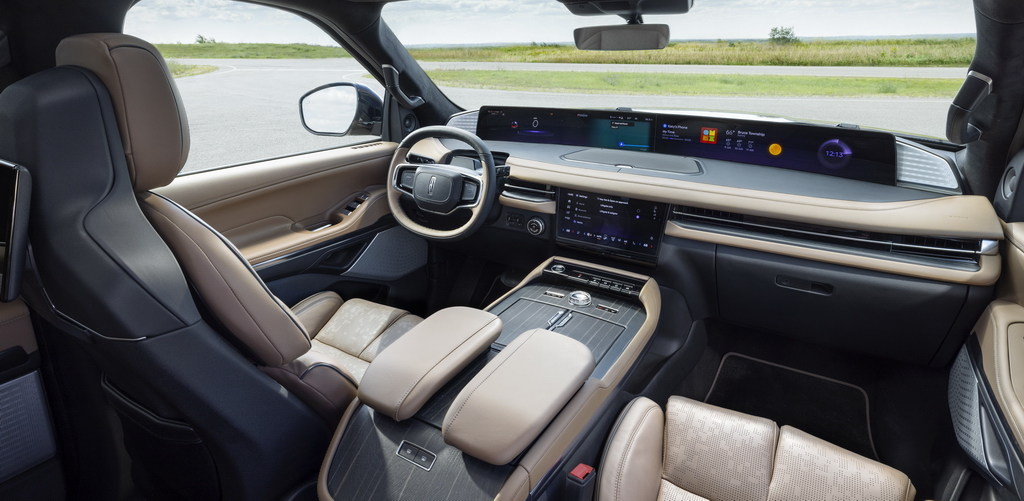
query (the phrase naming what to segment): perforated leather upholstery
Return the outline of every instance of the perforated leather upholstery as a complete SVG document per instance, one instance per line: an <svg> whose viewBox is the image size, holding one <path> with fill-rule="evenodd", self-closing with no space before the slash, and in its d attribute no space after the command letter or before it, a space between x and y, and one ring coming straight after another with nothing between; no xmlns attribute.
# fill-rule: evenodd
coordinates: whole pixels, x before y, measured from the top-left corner
<svg viewBox="0 0 1024 501"><path fill-rule="evenodd" d="M651 417L660 417L660 410L654 402L642 397L635 399L621 414L606 447L600 470L598 493L601 501L730 501L741 500L768 501L842 500L883 501L911 501L917 492L906 475L888 466L850 452L789 426L779 428L769 420L675 396L669 399L664 422ZM662 457L657 459L650 449L661 449ZM662 442L654 441L663 426Z"/></svg>
<svg viewBox="0 0 1024 501"><path fill-rule="evenodd" d="M667 404L665 433L663 478L687 491L707 498L740 501L762 501L766 499L773 468L774 452L778 436L778 429L772 421L678 397L672 397Z"/></svg>
<svg viewBox="0 0 1024 501"><path fill-rule="evenodd" d="M798 501L811 499L825 501L837 501L855 499L898 501L914 498L915 489L906 476L883 464L869 460L790 426L783 426L781 430L775 469L768 495L768 501Z"/></svg>

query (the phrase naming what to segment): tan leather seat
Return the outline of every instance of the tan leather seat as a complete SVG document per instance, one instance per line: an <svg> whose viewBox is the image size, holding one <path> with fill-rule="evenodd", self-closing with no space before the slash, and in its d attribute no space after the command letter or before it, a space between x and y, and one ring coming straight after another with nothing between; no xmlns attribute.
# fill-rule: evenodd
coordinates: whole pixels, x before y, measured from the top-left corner
<svg viewBox="0 0 1024 501"><path fill-rule="evenodd" d="M911 501L917 492L906 475L888 466L858 455L789 426L778 427L769 420L675 396L670 398L666 413L652 400L641 397L632 401L621 414L606 447L602 461L598 489L600 501L700 501L793 501L820 500Z"/></svg>
<svg viewBox="0 0 1024 501"><path fill-rule="evenodd" d="M98 76L111 96L132 184L143 212L169 246L211 314L236 341L235 345L268 374L333 424L356 395L356 387L370 361L379 352L422 319L405 311L357 299L346 301L333 292L319 293L297 304L293 312L275 297L231 242L188 210L150 190L170 184L183 166L189 151L189 130L184 107L167 66L157 49L141 39L121 34L85 34L65 38L56 49L57 65L71 65L88 69Z"/></svg>

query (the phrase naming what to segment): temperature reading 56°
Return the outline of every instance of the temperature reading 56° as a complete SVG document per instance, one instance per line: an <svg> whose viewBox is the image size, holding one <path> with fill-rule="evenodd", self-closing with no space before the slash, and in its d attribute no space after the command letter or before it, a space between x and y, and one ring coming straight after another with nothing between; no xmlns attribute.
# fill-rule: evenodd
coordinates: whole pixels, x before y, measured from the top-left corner
<svg viewBox="0 0 1024 501"><path fill-rule="evenodd" d="M820 163L825 167L831 169L839 169L844 167L849 163L852 156L852 150L843 142L837 139L832 139L823 143L819 148L817 157Z"/></svg>

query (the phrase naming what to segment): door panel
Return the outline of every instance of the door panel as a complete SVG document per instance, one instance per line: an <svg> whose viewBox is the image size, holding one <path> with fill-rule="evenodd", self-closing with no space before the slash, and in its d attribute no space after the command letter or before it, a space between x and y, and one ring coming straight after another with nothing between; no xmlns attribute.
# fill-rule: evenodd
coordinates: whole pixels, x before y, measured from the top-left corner
<svg viewBox="0 0 1024 501"><path fill-rule="evenodd" d="M189 209L232 241L252 264L257 264L319 244L371 225L389 212L384 187L390 160L397 144L379 141L366 144L317 152L180 176L168 186L155 191ZM362 200L354 210L347 210L358 200Z"/></svg>
<svg viewBox="0 0 1024 501"><path fill-rule="evenodd" d="M50 500L63 499L64 495L62 471L56 453L56 440L39 370L39 353L28 309L21 299L8 303L0 303L0 499Z"/></svg>
<svg viewBox="0 0 1024 501"><path fill-rule="evenodd" d="M997 287L997 297L982 314L950 370L949 404L957 441L973 463L975 470L982 473L992 488L1013 498L1024 494L1024 464L1020 444L1024 444L1024 249L1021 238L1024 234L1024 223L1003 223L1004 236L1001 252L1003 260L1002 272Z"/></svg>

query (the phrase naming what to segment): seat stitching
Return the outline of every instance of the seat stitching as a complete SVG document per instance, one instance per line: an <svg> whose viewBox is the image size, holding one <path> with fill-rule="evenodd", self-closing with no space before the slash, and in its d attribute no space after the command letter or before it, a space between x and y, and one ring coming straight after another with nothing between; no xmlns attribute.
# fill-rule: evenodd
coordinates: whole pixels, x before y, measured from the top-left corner
<svg viewBox="0 0 1024 501"><path fill-rule="evenodd" d="M626 463L625 459L628 455L635 441L636 436L648 417L654 411L653 407L647 409L635 428L632 430L625 449L621 457L616 478L615 489L615 495L614 499L620 499L620 493L622 482L622 475L623 475Z"/></svg>
<svg viewBox="0 0 1024 501"><path fill-rule="evenodd" d="M322 303L326 301L333 300L333 296L328 295L324 295L309 303L304 305L300 304L296 305L297 309L296 308L292 308L293 314L298 315L305 312Z"/></svg>
<svg viewBox="0 0 1024 501"><path fill-rule="evenodd" d="M256 281L281 309L291 321L306 337L307 343L311 344L308 334L298 320L272 293L266 283L262 280L249 263L233 244L219 232L193 213L176 202L158 193L151 191L147 193L163 200L179 210L198 224L209 231L225 245L237 258Z"/></svg>
<svg viewBox="0 0 1024 501"><path fill-rule="evenodd" d="M412 385L408 388L403 396L399 400L395 408L395 419L398 420L397 416L400 409L404 403L406 398L419 383L423 378L448 357L452 353L472 340L477 334L485 329L496 321L501 319L495 318L475 331L474 333L461 343L454 347L443 357L420 375Z"/></svg>
<svg viewBox="0 0 1024 501"><path fill-rule="evenodd" d="M320 362L312 365L305 370L299 378L301 379L307 375L312 369L319 367L326 367L335 371L336 372L355 386L358 387L358 384L348 375L344 373L344 371L333 365L328 363Z"/></svg>
<svg viewBox="0 0 1024 501"><path fill-rule="evenodd" d="M510 355L481 380L465 399L460 406L449 423L448 429L450 430L455 424L461 412L465 406L471 399L477 390L502 366L522 347L529 338L528 338L510 353ZM443 433L443 437L446 438L446 433ZM532 338L534 334L530 334L530 338Z"/></svg>
<svg viewBox="0 0 1024 501"><path fill-rule="evenodd" d="M242 304L234 290L227 282L224 277L214 265L205 251L191 236L164 214L154 208L157 214L165 219L194 244L210 266L216 273L216 275L210 275L220 278L225 287L229 290L236 301L252 322L256 325L257 329L274 349L278 352L279 357L284 358L279 351L281 351L259 325L246 308Z"/></svg>
<svg viewBox="0 0 1024 501"><path fill-rule="evenodd" d="M519 486L513 494L512 498L513 500L517 498L519 492L522 491L523 487L527 485L529 480L529 476L527 473L526 479L525 477Z"/></svg>
<svg viewBox="0 0 1024 501"><path fill-rule="evenodd" d="M308 369L299 378L300 382L301 382L321 396L326 400L331 407L335 409L341 408L334 404L332 400L320 391L315 387L305 382L303 378L309 371ZM331 367L327 364L319 364L309 368L311 369L317 367L322 366Z"/></svg>
<svg viewBox="0 0 1024 501"><path fill-rule="evenodd" d="M30 316L29 315L28 313L23 313L23 314L0 321L0 326L6 325Z"/></svg>

